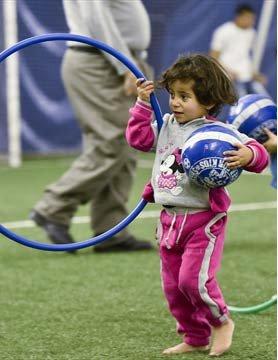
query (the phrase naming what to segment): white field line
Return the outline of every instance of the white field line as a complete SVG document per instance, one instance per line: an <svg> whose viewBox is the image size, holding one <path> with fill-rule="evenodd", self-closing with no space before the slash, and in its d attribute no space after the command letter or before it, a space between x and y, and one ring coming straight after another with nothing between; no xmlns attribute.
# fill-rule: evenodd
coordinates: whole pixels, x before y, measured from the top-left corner
<svg viewBox="0 0 278 360"><path fill-rule="evenodd" d="M253 211L259 210L274 209L278 206L275 200L270 202L265 202L251 203L239 204L231 206L229 212ZM1 224L9 229L31 228L35 227L34 221L29 220L20 220L22 221L8 222ZM149 210L139 214L138 219L153 218L158 218L160 211L156 210ZM90 222L90 216L79 216L74 217L72 222L76 224L86 224Z"/></svg>

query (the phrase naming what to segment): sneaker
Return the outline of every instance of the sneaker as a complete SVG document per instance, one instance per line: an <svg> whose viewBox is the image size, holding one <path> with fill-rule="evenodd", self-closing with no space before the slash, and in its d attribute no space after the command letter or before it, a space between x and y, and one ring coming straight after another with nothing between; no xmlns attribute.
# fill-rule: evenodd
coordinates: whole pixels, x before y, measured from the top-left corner
<svg viewBox="0 0 278 360"><path fill-rule="evenodd" d="M149 250L153 249L153 245L149 242L144 240L138 240L134 237L131 235L123 242L104 246L102 245L98 245L94 246L93 250L98 253L117 252L139 251L144 250Z"/></svg>
<svg viewBox="0 0 278 360"><path fill-rule="evenodd" d="M52 222L43 216L39 213L34 210L30 212L29 218L35 222L35 224L39 226L44 229L48 237L52 243L57 244L65 244L74 243L74 241L68 230L68 226L63 225ZM67 252L71 253L75 253L77 251L75 250L70 250Z"/></svg>

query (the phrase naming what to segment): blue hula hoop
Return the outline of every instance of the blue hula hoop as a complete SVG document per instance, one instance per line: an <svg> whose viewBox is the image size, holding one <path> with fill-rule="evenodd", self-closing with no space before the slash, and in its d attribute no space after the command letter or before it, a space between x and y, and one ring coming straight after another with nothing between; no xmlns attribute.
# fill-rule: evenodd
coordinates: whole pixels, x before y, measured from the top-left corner
<svg viewBox="0 0 278 360"><path fill-rule="evenodd" d="M84 241L76 243L64 244L48 244L30 240L15 233L0 224L0 233L6 237L25 246L40 250L49 251L67 251L80 249L95 245L105 241L119 232L127 226L137 217L147 204L147 200L141 199L137 205L130 214L119 223L109 230L102 234ZM118 51L102 42L85 36L62 33L55 33L51 34L47 34L31 37L21 41L0 53L0 63L12 54L32 45L45 42L59 40L70 41L74 41L92 46L109 53L120 61L138 78L142 78L146 79L143 73L125 56ZM161 129L163 122L161 110L157 99L155 95L151 93L151 104L155 114L159 130Z"/></svg>
<svg viewBox="0 0 278 360"><path fill-rule="evenodd" d="M75 243L63 244L52 244L42 243L32 240L30 240L15 233L7 229L7 228L0 224L0 233L6 237L22 245L32 248L40 250L49 251L67 251L76 250L92 246L103 242L116 234L122 230L132 222L141 212L147 204L146 200L142 199L133 210L130 214L119 223L109 230L104 233L84 241L79 242Z"/></svg>

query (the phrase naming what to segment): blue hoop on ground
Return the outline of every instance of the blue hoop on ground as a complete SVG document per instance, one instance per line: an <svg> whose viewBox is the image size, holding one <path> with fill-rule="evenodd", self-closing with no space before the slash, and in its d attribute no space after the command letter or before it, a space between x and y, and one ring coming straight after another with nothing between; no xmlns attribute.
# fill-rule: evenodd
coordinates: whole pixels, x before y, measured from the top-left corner
<svg viewBox="0 0 278 360"><path fill-rule="evenodd" d="M12 232L0 224L0 233L6 237L25 246L46 251L69 251L84 248L98 244L113 236L122 230L127 226L137 217L147 204L147 200L141 199L132 212L118 224L109 230L102 234L84 241L72 244L50 244L42 243L25 238ZM32 45L49 41L63 40L66 41L75 41L80 43L84 43L88 45L93 46L110 54L120 61L138 78L145 78L144 74L125 56L113 48L100 41L95 40L85 36L62 33L54 33L52 34L46 34L32 37L21 41L0 53L0 63L12 54ZM155 95L151 93L151 104L155 114L158 125L158 130L161 129L163 122L162 115L158 101Z"/></svg>
<svg viewBox="0 0 278 360"><path fill-rule="evenodd" d="M65 244L53 244L41 243L36 241L30 240L12 232L0 224L0 232L6 237L25 246L36 249L40 250L49 251L67 251L76 250L84 248L98 244L108 239L116 234L122 230L134 220L141 212L147 204L146 200L142 199L137 205L131 213L119 223L109 230L102 234L87 240L75 243Z"/></svg>

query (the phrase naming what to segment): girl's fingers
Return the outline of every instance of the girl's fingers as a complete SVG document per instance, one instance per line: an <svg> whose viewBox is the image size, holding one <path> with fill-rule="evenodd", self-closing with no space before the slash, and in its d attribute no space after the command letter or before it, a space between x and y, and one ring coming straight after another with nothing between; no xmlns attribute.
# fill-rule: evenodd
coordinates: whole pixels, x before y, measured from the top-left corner
<svg viewBox="0 0 278 360"><path fill-rule="evenodd" d="M245 145L239 142L235 143L232 145L238 149L244 148L245 146Z"/></svg>
<svg viewBox="0 0 278 360"><path fill-rule="evenodd" d="M143 84L142 88L143 86L144 90L146 88L151 88L149 87L154 88L154 85L151 83L147 84Z"/></svg>
<svg viewBox="0 0 278 360"><path fill-rule="evenodd" d="M231 150L223 152L223 155L225 156L229 155L228 156L230 155L235 156L233 155L237 155L238 151L236 150Z"/></svg>
<svg viewBox="0 0 278 360"><path fill-rule="evenodd" d="M273 134L268 128L264 127L263 129L264 131L269 137Z"/></svg>
<svg viewBox="0 0 278 360"><path fill-rule="evenodd" d="M145 88L154 87L153 82L147 81L141 85L143 86L141 87Z"/></svg>
<svg viewBox="0 0 278 360"><path fill-rule="evenodd" d="M241 167L241 165L240 161L234 161L236 162L227 163L227 167L230 169Z"/></svg>
<svg viewBox="0 0 278 360"><path fill-rule="evenodd" d="M147 88L141 89L137 92L140 93L150 93L154 91L154 88L153 87L149 87Z"/></svg>
<svg viewBox="0 0 278 360"><path fill-rule="evenodd" d="M229 157L225 157L224 160L226 162L240 161L240 160L239 156L231 156Z"/></svg>
<svg viewBox="0 0 278 360"><path fill-rule="evenodd" d="M144 78L138 78L136 81L136 85L138 86L142 84L142 83L146 81Z"/></svg>
<svg viewBox="0 0 278 360"><path fill-rule="evenodd" d="M136 85L141 87L143 88L148 86L151 85L153 86L153 82L152 81L148 81L144 79L139 79L136 81Z"/></svg>

